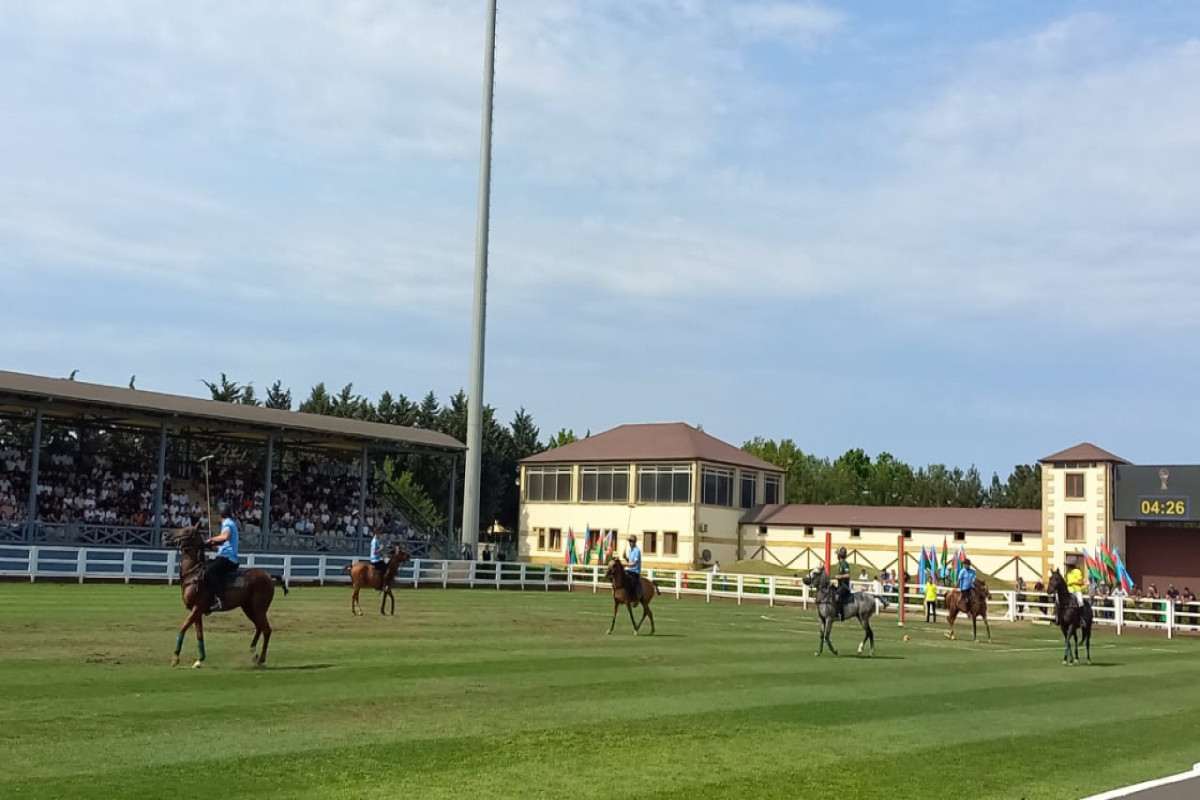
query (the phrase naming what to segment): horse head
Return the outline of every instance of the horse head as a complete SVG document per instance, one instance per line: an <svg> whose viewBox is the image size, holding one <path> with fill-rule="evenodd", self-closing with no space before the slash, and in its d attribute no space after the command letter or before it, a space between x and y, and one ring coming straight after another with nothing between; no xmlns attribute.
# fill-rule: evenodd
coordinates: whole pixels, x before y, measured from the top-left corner
<svg viewBox="0 0 1200 800"><path fill-rule="evenodd" d="M1065 580L1058 569L1054 569L1047 583L1047 593L1054 595L1066 594L1066 585Z"/></svg>
<svg viewBox="0 0 1200 800"><path fill-rule="evenodd" d="M164 530L163 534L164 542L168 545L186 554L197 556L202 555L205 549L205 538L198 525L189 527Z"/></svg>
<svg viewBox="0 0 1200 800"><path fill-rule="evenodd" d="M614 558L610 563L608 568L604 576L606 580L611 580L615 578L622 578L624 574L624 569L623 565L619 559Z"/></svg>
<svg viewBox="0 0 1200 800"><path fill-rule="evenodd" d="M978 596L983 599L986 600L990 598L990 589L985 581L977 578L974 583L974 588Z"/></svg>
<svg viewBox="0 0 1200 800"><path fill-rule="evenodd" d="M394 563L399 564L409 562L411 559L405 548L397 543L391 548L390 558Z"/></svg>
<svg viewBox="0 0 1200 800"><path fill-rule="evenodd" d="M823 568L818 567L813 569L806 575L802 578L802 582L809 587L820 588L829 583L828 577Z"/></svg>

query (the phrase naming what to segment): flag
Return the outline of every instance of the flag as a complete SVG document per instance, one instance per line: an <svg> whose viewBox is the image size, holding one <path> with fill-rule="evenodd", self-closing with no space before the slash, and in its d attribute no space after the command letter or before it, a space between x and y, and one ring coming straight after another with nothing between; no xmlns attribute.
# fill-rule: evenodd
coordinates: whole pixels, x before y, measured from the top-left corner
<svg viewBox="0 0 1200 800"><path fill-rule="evenodd" d="M918 576L919 582L922 587L925 584L926 566L926 551L924 547L922 547L921 554L919 559Z"/></svg>
<svg viewBox="0 0 1200 800"><path fill-rule="evenodd" d="M1108 586L1112 586L1116 583L1117 575L1117 569L1116 562L1111 552L1108 548L1105 540L1100 540L1101 565L1105 581Z"/></svg>
<svg viewBox="0 0 1200 800"><path fill-rule="evenodd" d="M592 547L593 545L592 534L590 530L590 525L585 525L584 552L584 558L583 562L585 565L590 564L592 555Z"/></svg>
<svg viewBox="0 0 1200 800"><path fill-rule="evenodd" d="M1119 583L1122 589L1127 592L1133 592L1133 583L1128 573L1119 553L1119 548L1114 547L1113 550L1116 560Z"/></svg>
<svg viewBox="0 0 1200 800"><path fill-rule="evenodd" d="M1096 558L1092 556L1084 549L1083 551L1086 567L1089 574L1089 582L1099 583L1103 580L1099 564Z"/></svg>
<svg viewBox="0 0 1200 800"><path fill-rule="evenodd" d="M944 535L943 542L943 546L941 556L941 573L943 578L947 576L948 572L948 568L949 554L946 539Z"/></svg>
<svg viewBox="0 0 1200 800"><path fill-rule="evenodd" d="M565 564L571 565L576 563L575 543L574 541L573 530L569 527L566 543L566 550L564 554Z"/></svg>

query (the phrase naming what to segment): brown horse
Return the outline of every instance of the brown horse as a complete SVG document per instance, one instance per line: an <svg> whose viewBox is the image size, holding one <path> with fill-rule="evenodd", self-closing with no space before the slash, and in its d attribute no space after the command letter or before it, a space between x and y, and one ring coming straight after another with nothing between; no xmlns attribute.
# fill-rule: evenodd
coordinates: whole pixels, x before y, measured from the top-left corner
<svg viewBox="0 0 1200 800"><path fill-rule="evenodd" d="M980 617L984 622L989 644L991 643L990 626L987 619L987 601L990 596L990 590L983 580L976 578L969 608L963 601L960 590L956 588L950 590L945 597L947 607L950 630L946 635L951 639L955 639L954 628L955 619L960 613L971 616L973 630L973 641L978 641L977 630L977 621Z"/></svg>
<svg viewBox="0 0 1200 800"><path fill-rule="evenodd" d="M359 595L361 588L366 587L382 592L380 614L385 614L384 609L389 599L391 600L391 614L394 615L395 602L391 587L401 565L410 560L408 553L402 546L396 545L391 550L389 559L383 572L377 569L368 561L359 561L343 567L342 571L349 571L353 587L352 604L352 614L363 615L359 603Z"/></svg>
<svg viewBox="0 0 1200 800"><path fill-rule="evenodd" d="M637 635L641 625L648 617L651 624L651 634L655 633L655 626L653 614L650 609L650 602L659 592L658 588L651 580L638 576L641 583L641 597L640 604L643 610L642 618L635 623L632 608L637 601L631 595L626 584L626 572L621 560L613 559L604 577L611 581L613 593L614 607L612 619L607 634L611 634L615 625L616 616L620 605L624 604L628 610L630 619L634 629L634 635Z"/></svg>
<svg viewBox="0 0 1200 800"><path fill-rule="evenodd" d="M186 631L195 624L198 649L198 657L192 668L200 668L206 657L203 632L203 616L209 609L211 602L210 592L203 583L206 543L199 526L166 531L163 538L181 552L180 581L184 605L190 612L179 632L171 666L178 665ZM273 599L275 584L281 585L286 596L288 588L281 578L260 569L246 569L224 590L222 612L240 608L256 628L251 645L252 662L257 666L264 666L272 630L267 617L267 612ZM261 635L262 641L261 653L255 652Z"/></svg>

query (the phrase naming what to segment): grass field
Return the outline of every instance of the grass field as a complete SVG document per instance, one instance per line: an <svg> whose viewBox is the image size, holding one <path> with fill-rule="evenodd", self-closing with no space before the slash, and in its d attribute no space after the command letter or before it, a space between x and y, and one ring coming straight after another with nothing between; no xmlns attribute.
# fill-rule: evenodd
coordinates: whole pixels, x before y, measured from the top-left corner
<svg viewBox="0 0 1200 800"><path fill-rule="evenodd" d="M854 657L856 623L836 627L841 656L815 658L815 617L797 609L658 598L659 635L632 637L627 616L607 638L609 602L606 596L452 590L399 591L396 618L351 618L346 588L297 588L276 598L269 668L250 668L248 624L240 614L209 618L207 663L201 671L167 666L182 613L178 588L161 586L0 584L0 797L287 797L291 798L688 797L1070 798L1186 769L1200 758L1200 641L1098 632L1093 667L1063 667L1055 631L1026 624L994 625L995 645L947 641L938 629L910 623L905 644L892 616L881 620L876 659ZM191 635L183 655L195 657Z"/></svg>

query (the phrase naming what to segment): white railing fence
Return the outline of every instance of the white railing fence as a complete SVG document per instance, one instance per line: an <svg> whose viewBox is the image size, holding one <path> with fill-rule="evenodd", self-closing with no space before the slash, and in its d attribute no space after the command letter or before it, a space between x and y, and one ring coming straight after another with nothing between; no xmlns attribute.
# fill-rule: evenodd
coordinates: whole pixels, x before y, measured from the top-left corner
<svg viewBox="0 0 1200 800"><path fill-rule="evenodd" d="M178 576L178 553L173 550L82 548L47 545L0 544L0 578L40 579L151 581L174 582ZM402 588L483 588L529 590L608 591L604 565L572 565L568 567L502 562L418 560L402 565L395 584ZM799 606L806 609L814 604L814 594L799 578L659 569L646 569L646 576L655 582L662 595L700 597L744 603ZM1169 638L1179 631L1200 631L1200 605L1122 598L1095 598L1093 604L1098 624L1115 627L1118 635L1126 628L1162 629ZM338 584L350 582L345 567L357 560L349 556L318 554L251 554L241 557L242 566L266 569L290 583ZM1054 603L1045 594L993 591L989 605L990 620L1050 622ZM924 620L925 602L920 587L905 587L906 622L918 624ZM889 605L881 613L897 614L899 598L894 588L882 592ZM939 588L938 622L946 618L941 596L947 590ZM855 591L869 591L869 584L853 582Z"/></svg>

